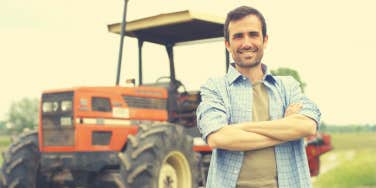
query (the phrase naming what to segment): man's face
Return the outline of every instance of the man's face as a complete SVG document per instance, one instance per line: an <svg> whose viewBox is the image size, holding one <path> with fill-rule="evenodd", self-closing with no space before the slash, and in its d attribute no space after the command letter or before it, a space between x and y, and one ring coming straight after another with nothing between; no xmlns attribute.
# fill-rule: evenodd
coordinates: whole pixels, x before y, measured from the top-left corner
<svg viewBox="0 0 376 188"><path fill-rule="evenodd" d="M241 19L230 22L228 27L229 33L229 41L226 41L225 44L227 49L232 55L232 57L238 67L242 68L250 68L259 65L263 56L263 51L266 46L268 38L267 36L262 36L262 25L258 17L254 15L249 15Z"/></svg>

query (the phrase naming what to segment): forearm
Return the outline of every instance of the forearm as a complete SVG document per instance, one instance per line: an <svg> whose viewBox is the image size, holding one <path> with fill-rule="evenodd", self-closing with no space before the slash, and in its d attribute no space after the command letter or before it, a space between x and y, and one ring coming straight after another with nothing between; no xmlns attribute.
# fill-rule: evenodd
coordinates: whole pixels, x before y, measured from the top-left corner
<svg viewBox="0 0 376 188"><path fill-rule="evenodd" d="M296 114L280 119L267 121L253 122L242 123L233 125L234 126L246 131L250 132L255 133L279 140L288 141L297 139L315 134L316 130L316 122L313 120L303 115Z"/></svg>
<svg viewBox="0 0 376 188"><path fill-rule="evenodd" d="M273 146L285 142L283 141L259 134L253 132L249 132L245 131L233 126L226 126L208 136L208 141L209 145L213 148L217 148L238 151L242 151L253 150Z"/></svg>

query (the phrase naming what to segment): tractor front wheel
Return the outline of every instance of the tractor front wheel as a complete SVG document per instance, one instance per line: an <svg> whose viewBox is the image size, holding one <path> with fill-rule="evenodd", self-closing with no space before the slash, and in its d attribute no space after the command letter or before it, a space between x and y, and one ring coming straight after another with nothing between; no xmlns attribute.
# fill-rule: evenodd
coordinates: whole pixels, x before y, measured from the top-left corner
<svg viewBox="0 0 376 188"><path fill-rule="evenodd" d="M30 132L24 133L13 142L8 149L3 154L3 159L4 159L2 167L0 171L0 188L45 188L45 183L44 179L40 174L39 170L40 162L40 156L38 140L38 135L37 131Z"/></svg>
<svg viewBox="0 0 376 188"><path fill-rule="evenodd" d="M182 126L170 124L154 124L150 125L141 125L137 135L130 135L128 138L128 143L125 151L119 154L121 161L121 173L126 187L149 188L196 188L198 182L197 157L192 149L193 142L191 137L185 134Z"/></svg>

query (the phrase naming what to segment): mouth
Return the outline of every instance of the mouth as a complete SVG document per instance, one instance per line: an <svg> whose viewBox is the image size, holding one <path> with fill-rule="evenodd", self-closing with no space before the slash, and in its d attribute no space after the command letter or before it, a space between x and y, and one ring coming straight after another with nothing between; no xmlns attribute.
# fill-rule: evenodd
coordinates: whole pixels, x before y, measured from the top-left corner
<svg viewBox="0 0 376 188"><path fill-rule="evenodd" d="M240 55L247 59L251 59L252 58L256 55L256 50L243 50L238 52L239 54Z"/></svg>
<svg viewBox="0 0 376 188"><path fill-rule="evenodd" d="M239 52L239 54L255 54L255 52L253 51L243 51Z"/></svg>
<svg viewBox="0 0 376 188"><path fill-rule="evenodd" d="M257 49L249 49L247 50L238 50L238 53L241 54L248 55L252 55L256 53L257 51Z"/></svg>

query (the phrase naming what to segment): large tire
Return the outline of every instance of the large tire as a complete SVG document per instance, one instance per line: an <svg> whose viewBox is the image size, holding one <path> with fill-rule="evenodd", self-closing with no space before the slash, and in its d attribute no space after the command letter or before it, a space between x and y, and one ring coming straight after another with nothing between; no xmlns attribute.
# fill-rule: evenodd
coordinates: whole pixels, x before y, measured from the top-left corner
<svg viewBox="0 0 376 188"><path fill-rule="evenodd" d="M119 154L121 166L120 171L126 188L196 188L198 183L198 171L197 156L193 150L192 151L193 142L192 138L184 133L182 126L170 124L158 124L146 125L140 125L139 132L135 136L131 135L128 138L128 142L125 151Z"/></svg>
<svg viewBox="0 0 376 188"><path fill-rule="evenodd" d="M18 137L3 154L3 164L0 173L0 188L44 188L44 182L39 172L40 158L39 146L38 141L38 134L36 130L31 132L27 132Z"/></svg>

